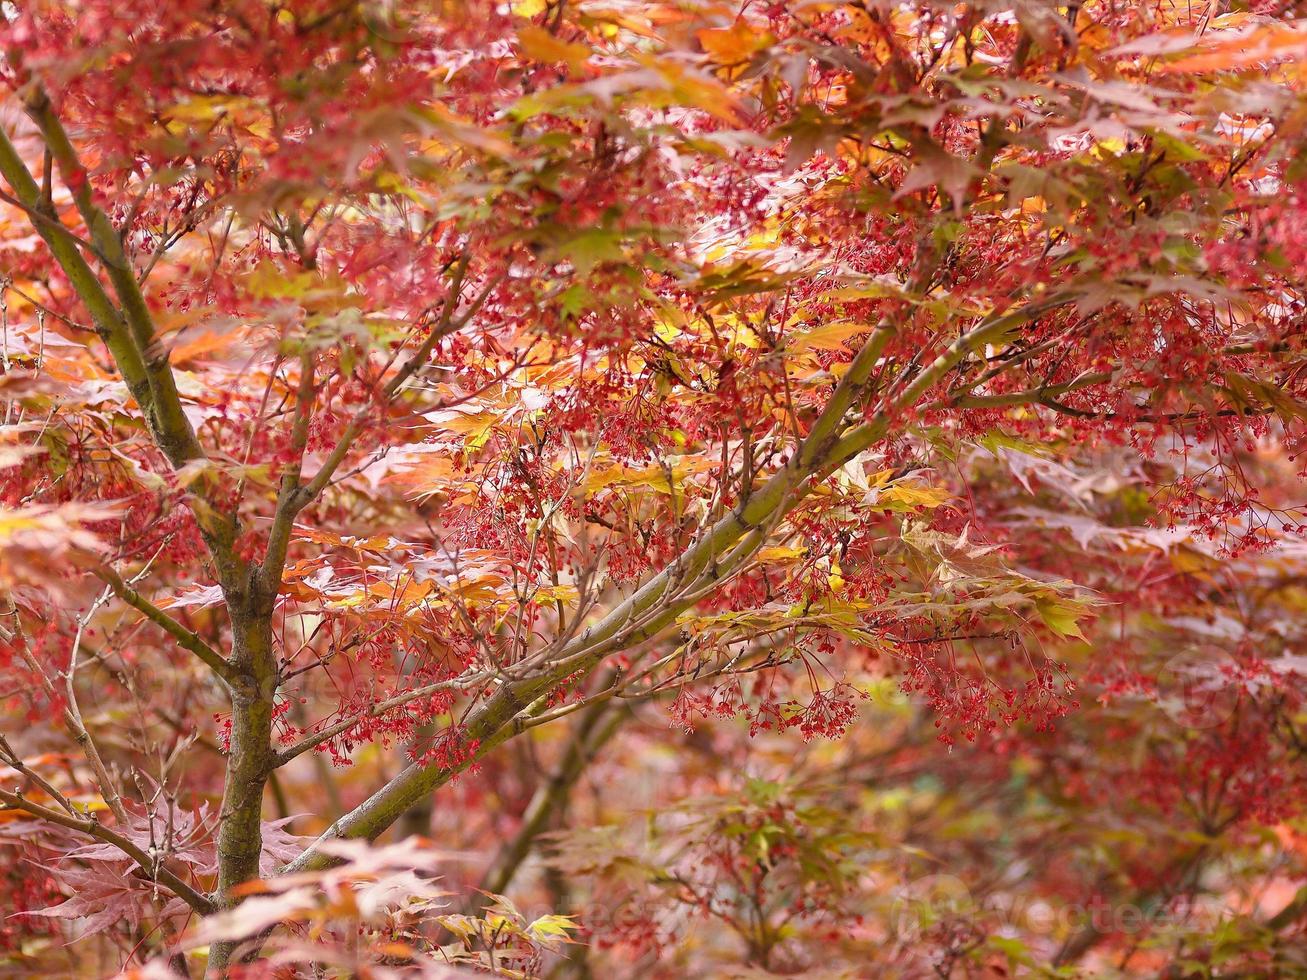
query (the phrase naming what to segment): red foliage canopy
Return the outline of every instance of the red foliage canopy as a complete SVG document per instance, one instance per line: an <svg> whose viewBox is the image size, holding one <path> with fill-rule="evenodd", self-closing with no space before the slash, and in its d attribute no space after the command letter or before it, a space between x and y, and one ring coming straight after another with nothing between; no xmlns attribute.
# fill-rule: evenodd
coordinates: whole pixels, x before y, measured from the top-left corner
<svg viewBox="0 0 1307 980"><path fill-rule="evenodd" d="M1160 903L1220 853L1234 889L1273 873L1232 849L1257 828L1303 827L1302 465L1307 399L1303 330L1307 211L1302 72L1307 30L1288 4L934 3L427 2L40 0L0 10L4 135L0 142L0 406L0 650L11 722L0 741L0 832L30 862L11 874L19 945L42 915L113 935L137 961L203 941L211 974L258 955L275 922L333 923L349 890L428 858L352 847L399 827L458 834L421 807L460 772L488 769L441 792L472 810L489 798L516 836L490 863L482 884L502 893L607 739L678 749L662 807L705 778L687 758L704 725L793 746L846 733L862 753L877 691L906 693L938 741L905 731L886 756L911 752L958 799L1017 770L1046 789L1011 816L1023 833L1046 829L1049 803L1081 814L1086 849L1118 833L1099 806L1127 785L1140 814L1115 881ZM763 898L781 859L800 860L798 920L856 933L843 848L866 847L855 802L835 806L840 834L814 836L807 809L766 780L722 793L727 815L694 824L695 874L663 864L646 879L740 933L751 965L779 969L804 957ZM538 970L566 924L494 910L525 972ZM506 772L504 743L531 744L565 730L546 780ZM375 957L430 965L431 934L390 923ZM1090 920L1033 957L1070 963L1120 929ZM1239 955L1274 956L1307 902L1294 900ZM480 920L444 916L442 926L494 969ZM1003 950L959 932L935 944L953 965ZM1028 893L1063 900L1108 886L1049 873ZM631 706L662 700L673 725L628 733ZM562 842L559 868L600 874L581 842ZM749 915L723 912L721 889L756 897ZM367 770L338 788L326 763ZM330 816L303 820L288 834L294 802Z"/></svg>

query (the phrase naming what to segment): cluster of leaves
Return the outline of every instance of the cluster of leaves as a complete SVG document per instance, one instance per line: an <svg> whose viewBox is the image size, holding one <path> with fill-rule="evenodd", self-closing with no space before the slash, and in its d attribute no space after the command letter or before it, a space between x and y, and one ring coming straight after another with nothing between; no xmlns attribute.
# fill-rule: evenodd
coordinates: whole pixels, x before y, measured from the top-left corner
<svg viewBox="0 0 1307 980"><path fill-rule="evenodd" d="M813 976L1002 974L1139 976L1174 970L1185 976L1293 975L1303 969L1304 782L1302 716L1307 667L1301 656L1304 553L1297 542L1232 559L1194 529L1159 530L1147 522L1152 509L1119 449L1072 473L1049 455L1026 457L1011 448L971 453L962 470L979 501L986 485L1009 488L985 516L1060 552L1073 546L1083 580L1112 610L1057 644L1083 703L1048 733L1008 732L943 753L925 751L935 727L933 705L900 680L873 670L854 683L865 693L858 720L838 743L815 743L798 753L792 739L765 734L746 741L738 724L703 726L676 757L644 755L658 736L642 712L604 767L587 775L586 791L542 853L540 888L558 868L575 890L571 904L595 929L596 961L609 969L658 976L697 969L751 977L760 969ZM1240 459L1269 501L1298 491L1298 479L1277 451ZM666 780L671 767L699 794L688 802Z"/></svg>

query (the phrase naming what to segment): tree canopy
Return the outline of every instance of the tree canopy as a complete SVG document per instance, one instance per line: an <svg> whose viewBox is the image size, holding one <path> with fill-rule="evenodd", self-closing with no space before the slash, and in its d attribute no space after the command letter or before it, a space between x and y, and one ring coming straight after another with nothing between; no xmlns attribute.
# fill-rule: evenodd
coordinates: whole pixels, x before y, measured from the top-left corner
<svg viewBox="0 0 1307 980"><path fill-rule="evenodd" d="M166 976L688 976L1291 976L1307 970L1306 518L1307 12L1292 2L692 0L173 0L23 0L0 8L0 699L0 851L6 867L0 961L31 974Z"/></svg>

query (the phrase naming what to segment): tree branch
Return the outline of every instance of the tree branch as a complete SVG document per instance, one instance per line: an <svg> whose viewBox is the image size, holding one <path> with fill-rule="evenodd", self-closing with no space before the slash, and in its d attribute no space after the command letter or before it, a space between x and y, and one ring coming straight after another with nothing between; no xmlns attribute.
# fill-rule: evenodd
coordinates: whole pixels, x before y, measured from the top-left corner
<svg viewBox="0 0 1307 980"><path fill-rule="evenodd" d="M294 520L299 513L323 492L351 450L375 406L365 405L354 414L319 470L307 484L301 484L303 441L294 449L295 463L283 478L269 539L269 546L260 572L266 585L279 581ZM382 389L383 404L388 404L400 390L426 363L435 344L444 337L461 329L477 314L493 290L504 279L503 275L492 278L463 313L454 316L470 259L465 252L455 264L453 278L438 321L423 342ZM302 375L300 392L297 401L297 426L301 420L300 410L306 396Z"/></svg>
<svg viewBox="0 0 1307 980"><path fill-rule="evenodd" d="M477 747L462 764L445 769L414 763L403 770L365 802L335 823L319 841L335 837L374 839L415 802L515 733L512 722L522 711L572 673L588 673L610 653L655 636L691 604L715 588L765 540L766 534L803 496L796 491L828 462L848 410L861 393L895 328L883 322L857 354L824 409L788 463L663 570L597 622L563 647L556 660L534 675L505 683L466 724L466 739ZM286 868L289 872L324 867L331 860L318 852L314 844ZM973 331L977 345L997 332L989 322Z"/></svg>
<svg viewBox="0 0 1307 980"><path fill-rule="evenodd" d="M124 320L97 277L79 251L81 240L52 217L50 222L34 222L34 228L46 243L79 298L90 313L97 333L108 348L135 399L148 412L152 399L144 362L128 331ZM0 130L0 171L27 212L44 211L47 207L40 189L6 133Z"/></svg>
<svg viewBox="0 0 1307 980"><path fill-rule="evenodd" d="M522 818L522 824L515 836L503 844L494 861L484 874L479 887L483 891L499 894L505 890L541 834L547 830L573 788L597 753L615 734L627 717L625 712L614 709L611 701L601 701L589 708L578 722L564 754L552 776L536 790Z"/></svg>
<svg viewBox="0 0 1307 980"><path fill-rule="evenodd" d="M371 705L365 713L333 724L322 730L311 734L276 753L274 766L279 768L299 756L329 741L366 720L380 717L388 712L443 690L474 685L485 682L489 676L485 671L422 686Z"/></svg>
<svg viewBox="0 0 1307 980"><path fill-rule="evenodd" d="M94 574L108 585L119 598L161 628L176 640L180 646L194 654L216 674L229 684L235 683L235 674L232 666L221 654L206 643L197 635L169 616L125 582L112 568L106 565L95 570Z"/></svg>
<svg viewBox="0 0 1307 980"><path fill-rule="evenodd" d="M158 445L175 468L206 456L182 408L167 354L155 335L152 317L116 230L105 213L96 205L87 173L44 91L38 88L30 92L25 101L26 111L37 127L72 196L119 300L122 317L146 369L146 379L151 392L150 417Z"/></svg>
<svg viewBox="0 0 1307 980"><path fill-rule="evenodd" d="M95 203L86 173L44 90L29 91L24 106L39 130L51 165L57 164L91 237L90 244L108 275L120 302L117 306L79 250L87 244L61 225L46 194L37 184L6 133L0 132L0 173L11 186L19 206L29 215L40 213L50 220L31 221L91 315L93 324L145 416L152 437L174 469L207 458L184 411L166 352L155 336L152 319L118 234L105 214ZM236 535L231 523L223 520L207 500L193 502L192 509L225 585L238 585L244 564L231 549ZM202 473L199 484L204 487L212 477Z"/></svg>

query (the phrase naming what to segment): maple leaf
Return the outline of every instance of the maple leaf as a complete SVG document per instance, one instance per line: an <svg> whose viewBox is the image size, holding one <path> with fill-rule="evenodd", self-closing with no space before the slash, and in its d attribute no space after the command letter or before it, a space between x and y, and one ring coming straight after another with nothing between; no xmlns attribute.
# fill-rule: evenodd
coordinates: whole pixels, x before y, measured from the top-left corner
<svg viewBox="0 0 1307 980"><path fill-rule="evenodd" d="M899 184L895 193L895 197L904 197L917 191L937 187L956 207L961 203L971 182L980 175L968 159L952 154L935 142L924 140L913 145L912 165Z"/></svg>
<svg viewBox="0 0 1307 980"><path fill-rule="evenodd" d="M1272 64L1285 60L1299 60L1307 56L1307 23L1300 21L1263 23L1241 30L1220 32L1207 36L1189 53L1183 57L1163 63L1158 70L1163 72L1186 73L1200 73L1220 71L1235 71Z"/></svg>

